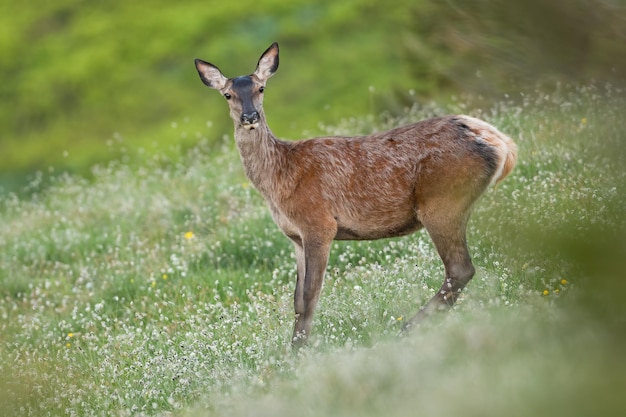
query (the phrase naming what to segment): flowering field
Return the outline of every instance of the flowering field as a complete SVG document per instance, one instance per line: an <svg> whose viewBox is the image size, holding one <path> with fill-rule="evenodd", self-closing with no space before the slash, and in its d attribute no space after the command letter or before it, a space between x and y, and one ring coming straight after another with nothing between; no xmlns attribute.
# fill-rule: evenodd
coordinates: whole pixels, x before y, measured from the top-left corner
<svg viewBox="0 0 626 417"><path fill-rule="evenodd" d="M275 227L261 198L245 179L232 140L217 149L201 144L179 160L134 155L132 165L124 159L93 168L90 179L69 175L53 178L37 175L23 195L6 195L0 206L0 416L87 415L264 416L287 415L322 416L433 416L618 415L626 379L624 337L623 276L626 185L623 126L626 102L613 87L562 88L553 95L536 92L481 110L467 97L447 107L415 106L399 117L359 118L325 129L331 134L359 134L445 113L466 113L486 119L514 138L520 147L519 163L511 176L480 200L469 225L468 241L478 272L456 307L448 314L436 317L404 338L397 335L404 321L440 287L443 267L425 231L397 240L337 243L333 248L310 345L294 355L290 347L295 263L290 243Z"/></svg>

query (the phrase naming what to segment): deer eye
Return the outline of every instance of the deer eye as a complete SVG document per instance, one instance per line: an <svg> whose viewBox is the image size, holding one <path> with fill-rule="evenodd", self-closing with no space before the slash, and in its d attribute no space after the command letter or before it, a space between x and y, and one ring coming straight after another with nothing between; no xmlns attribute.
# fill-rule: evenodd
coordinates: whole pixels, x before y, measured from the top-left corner
<svg viewBox="0 0 626 417"><path fill-rule="evenodd" d="M225 93L224 96L227 100L230 100L232 97L233 96L229 93Z"/></svg>
<svg viewBox="0 0 626 417"><path fill-rule="evenodd" d="M266 88L262 86L262 87L259 88L259 92L262 93L263 93L265 89Z"/></svg>

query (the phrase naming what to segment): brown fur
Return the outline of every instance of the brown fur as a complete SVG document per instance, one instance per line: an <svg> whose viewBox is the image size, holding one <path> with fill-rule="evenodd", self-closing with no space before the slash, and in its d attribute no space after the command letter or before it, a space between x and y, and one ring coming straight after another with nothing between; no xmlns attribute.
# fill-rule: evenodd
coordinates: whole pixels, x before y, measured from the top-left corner
<svg viewBox="0 0 626 417"><path fill-rule="evenodd" d="M293 342L297 345L304 342L310 334L314 310L318 300L332 240L369 240L406 235L424 227L432 238L445 266L446 277L440 291L408 323L408 327L417 323L435 310L452 305L474 273L464 236L471 206L488 187L500 181L510 173L516 161L516 147L512 140L484 121L463 115L434 118L373 135L357 137L327 137L291 142L281 141L274 136L267 125L262 106L262 90L267 80L278 69L278 45L274 44L262 55L255 72L249 78L227 79L215 66L196 59L196 67L204 83L218 90L227 97L235 127L235 138L246 174L268 203L275 223L294 243L297 261L297 281L294 296L295 321Z"/></svg>

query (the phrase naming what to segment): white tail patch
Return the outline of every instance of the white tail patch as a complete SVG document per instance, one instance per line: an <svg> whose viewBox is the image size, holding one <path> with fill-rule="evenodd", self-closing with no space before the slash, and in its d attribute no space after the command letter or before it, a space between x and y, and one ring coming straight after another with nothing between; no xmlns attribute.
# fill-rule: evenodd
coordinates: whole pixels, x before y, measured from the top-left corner
<svg viewBox="0 0 626 417"><path fill-rule="evenodd" d="M508 175L515 165L517 157L517 146L510 137L500 131L495 127L479 119L467 115L463 115L458 118L463 120L474 133L477 139L481 140L490 145L498 155L498 163L497 168L490 182L490 186L494 186Z"/></svg>

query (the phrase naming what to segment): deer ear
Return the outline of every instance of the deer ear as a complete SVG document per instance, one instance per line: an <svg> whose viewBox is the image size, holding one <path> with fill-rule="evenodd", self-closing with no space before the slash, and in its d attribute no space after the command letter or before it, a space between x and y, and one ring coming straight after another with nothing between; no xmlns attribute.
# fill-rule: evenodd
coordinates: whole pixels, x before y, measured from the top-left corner
<svg viewBox="0 0 626 417"><path fill-rule="evenodd" d="M221 89L225 86L228 79L225 77L217 67L209 63L199 59L195 59L195 65L201 79L203 83L209 87L216 89Z"/></svg>
<svg viewBox="0 0 626 417"><path fill-rule="evenodd" d="M278 43L274 42L261 56L256 69L254 75L258 78L263 82L270 78L277 70L279 65L279 50Z"/></svg>

